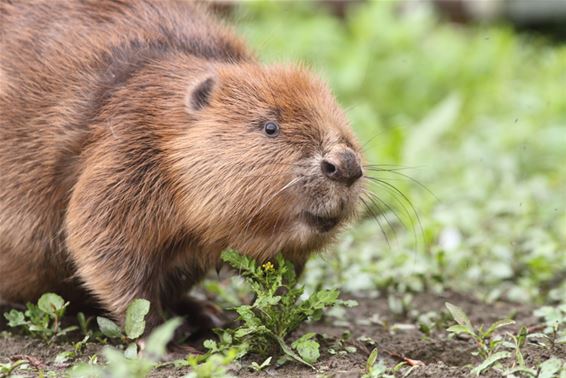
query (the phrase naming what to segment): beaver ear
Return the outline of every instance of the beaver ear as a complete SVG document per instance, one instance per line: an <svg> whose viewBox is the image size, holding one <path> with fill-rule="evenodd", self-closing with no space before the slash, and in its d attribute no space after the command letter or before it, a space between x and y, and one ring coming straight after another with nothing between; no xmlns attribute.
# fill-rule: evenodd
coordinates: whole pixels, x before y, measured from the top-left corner
<svg viewBox="0 0 566 378"><path fill-rule="evenodd" d="M189 111L198 111L200 110L209 104L210 98L215 85L216 81L214 77L209 75L199 79L195 86L190 86L186 104Z"/></svg>

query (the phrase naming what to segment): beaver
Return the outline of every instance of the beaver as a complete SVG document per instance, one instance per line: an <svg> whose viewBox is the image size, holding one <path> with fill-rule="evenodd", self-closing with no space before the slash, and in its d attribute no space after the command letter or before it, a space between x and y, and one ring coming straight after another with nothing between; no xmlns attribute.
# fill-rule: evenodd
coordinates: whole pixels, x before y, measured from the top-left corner
<svg viewBox="0 0 566 378"><path fill-rule="evenodd" d="M219 262L221 252L229 247L264 262L280 252L301 271L308 257L334 240L339 231L355 217L363 185L363 158L360 146L342 109L325 82L302 65L263 65L233 30L201 6L184 1L160 1L39 0L0 3L0 298L13 303L33 301L46 291L58 292L71 301L90 301L121 323L132 299L144 298L152 302L145 329L150 330L178 309L198 311L186 303L188 290Z"/></svg>

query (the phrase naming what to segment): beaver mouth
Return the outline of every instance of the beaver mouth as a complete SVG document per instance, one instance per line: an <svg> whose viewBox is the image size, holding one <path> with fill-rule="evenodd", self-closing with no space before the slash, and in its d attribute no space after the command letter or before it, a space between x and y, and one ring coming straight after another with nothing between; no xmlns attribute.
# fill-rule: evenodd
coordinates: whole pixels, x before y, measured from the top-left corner
<svg viewBox="0 0 566 378"><path fill-rule="evenodd" d="M303 212L303 216L307 224L316 229L320 232L325 233L331 231L340 221L340 217L332 217L317 215L307 211Z"/></svg>

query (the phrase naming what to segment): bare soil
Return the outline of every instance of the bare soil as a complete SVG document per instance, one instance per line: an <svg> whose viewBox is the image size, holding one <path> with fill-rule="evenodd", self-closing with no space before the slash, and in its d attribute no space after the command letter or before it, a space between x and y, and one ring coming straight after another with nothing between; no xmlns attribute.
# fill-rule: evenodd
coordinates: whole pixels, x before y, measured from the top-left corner
<svg viewBox="0 0 566 378"><path fill-rule="evenodd" d="M314 377L323 374L334 377L357 377L363 374L368 356L373 348L378 348L380 358L388 367L406 361L405 374L411 364L415 365L407 376L413 378L424 377L445 378L470 377L470 369L481 362L481 358L473 354L475 347L471 339L453 337L441 329L433 329L428 337L416 327L415 315L432 311L440 313L445 311L445 303L450 302L463 308L474 324L488 324L507 317L513 318L517 323L507 327L502 331L516 332L521 326L526 326L535 333L541 330L540 321L532 315L533 307L502 302L489 304L483 303L467 295L449 292L441 295L425 293L415 296L409 314L401 315L391 314L386 297L370 298L352 298L358 300L359 306L347 310L342 318L329 316L318 322L305 325L296 333L315 332L321 335L318 340L321 344L321 357L316 366L318 372L298 364L288 363L281 367L270 367L259 373L253 372L247 368L251 360L244 361L233 369L232 374L243 377L264 377L269 376L292 377ZM0 364L14 359L29 358L30 364L44 371L51 370L63 377L66 366L56 366L54 360L57 353L73 349L69 343L58 343L47 346L44 342L13 332L7 332L5 322L0 320L0 342ZM527 365L534 366L553 356L566 360L566 349L563 345L550 348L530 342L525 345L523 352ZM187 373L187 369L163 368L154 371L151 377L179 377ZM83 360L101 350L102 344L90 343L83 355ZM497 373L492 370L485 373L484 377L499 377ZM335 349L335 354L328 353L331 348ZM38 375L36 371L29 376ZM0 308L3 313L7 308Z"/></svg>

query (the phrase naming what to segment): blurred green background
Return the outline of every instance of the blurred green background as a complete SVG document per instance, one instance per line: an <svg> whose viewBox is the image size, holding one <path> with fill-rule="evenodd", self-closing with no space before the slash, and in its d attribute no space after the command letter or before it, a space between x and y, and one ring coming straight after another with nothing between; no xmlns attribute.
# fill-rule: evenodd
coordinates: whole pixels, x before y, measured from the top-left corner
<svg viewBox="0 0 566 378"><path fill-rule="evenodd" d="M379 222L369 217L360 222L343 236L339 245L311 262L305 280L312 285L338 286L352 292L384 290L408 293L429 289L440 291L447 288L474 293L485 300L508 299L521 302L548 303L566 302L566 46L535 34L519 33L503 23L467 25L447 23L427 5L406 8L396 1L374 1L347 7L345 15L338 18L328 7L306 2L253 2L240 4L232 15L243 34L265 62L303 62L328 80L340 102L346 108L353 127L364 147L368 162L394 171L369 172L400 190L412 204L385 184L372 184L371 189L383 202L376 202Z"/></svg>

